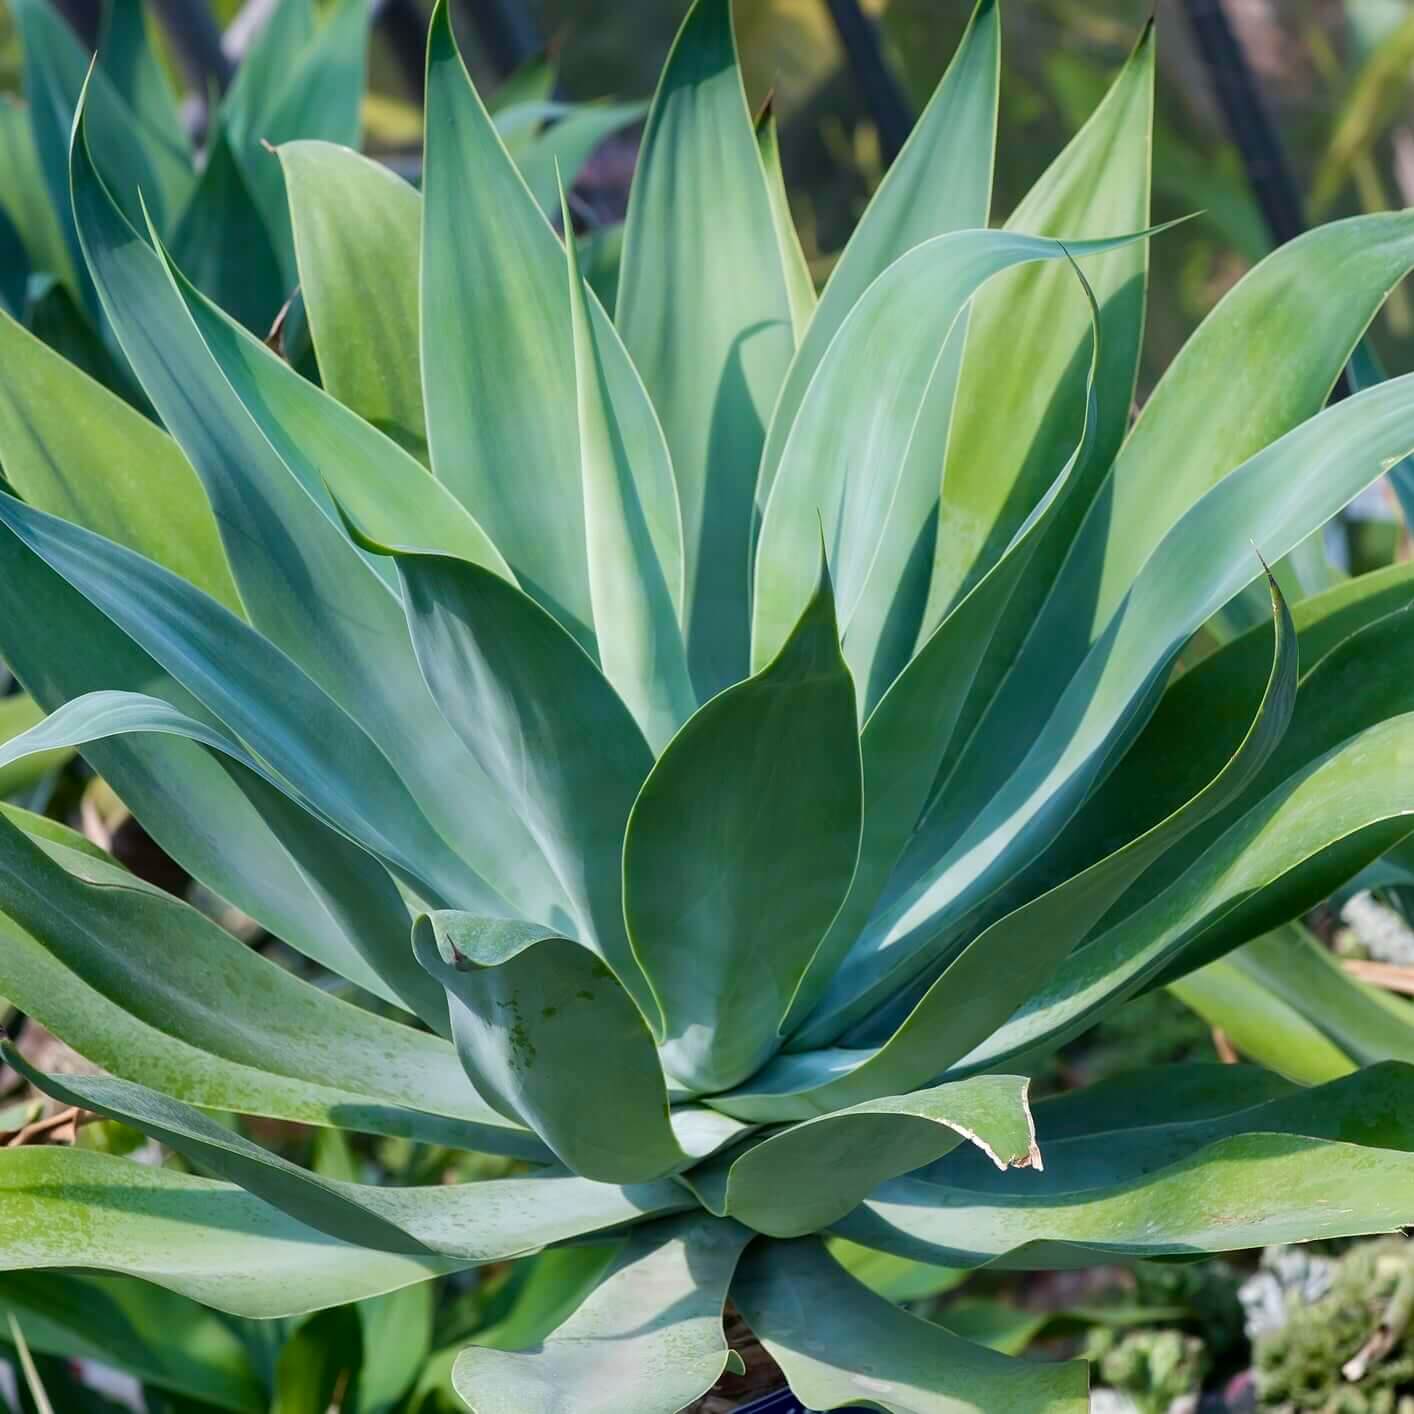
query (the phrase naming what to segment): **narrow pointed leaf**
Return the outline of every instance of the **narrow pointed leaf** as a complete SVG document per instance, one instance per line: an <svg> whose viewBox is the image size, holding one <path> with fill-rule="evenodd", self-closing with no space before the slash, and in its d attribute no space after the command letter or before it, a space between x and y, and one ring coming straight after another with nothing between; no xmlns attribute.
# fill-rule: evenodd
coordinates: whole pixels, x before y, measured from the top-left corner
<svg viewBox="0 0 1414 1414"><path fill-rule="evenodd" d="M421 198L414 188L380 164L334 144L304 140L283 144L278 151L288 192L300 283L323 385L327 391L422 462L428 458L420 372L419 291ZM353 209L360 213L357 222L346 219Z"/></svg>
<svg viewBox="0 0 1414 1414"><path fill-rule="evenodd" d="M657 1177L686 1162L670 1128L666 1089L648 1026L628 994L589 949L533 925L498 922L455 913L435 913L419 918L412 939L418 962L447 990L458 1053L477 1092L510 1120L535 1131L571 1171L606 1182L628 1182ZM604 1095L613 1095L614 1121L607 1125L597 1103Z"/></svg>
<svg viewBox="0 0 1414 1414"><path fill-rule="evenodd" d="M566 1392L572 1390L576 1409L588 1414L654 1414L686 1407L712 1387L728 1365L728 1348L722 1329L722 1309L739 1258L752 1234L736 1224L699 1215L648 1226L633 1234L605 1278L574 1315L533 1351L511 1353L471 1346L458 1357L453 1374L454 1387L475 1414L554 1414L565 1407Z"/></svg>
<svg viewBox="0 0 1414 1414"><path fill-rule="evenodd" d="M619 1188L567 1174L404 1188L362 1184L320 1176L231 1131L190 1106L136 1084L104 1077L61 1077L38 1072L9 1047L5 1057L27 1080L58 1100L131 1125L185 1155L204 1170L229 1181L317 1231L372 1251L421 1256L436 1254L476 1262L506 1260L551 1243L687 1206L682 1190L670 1182Z"/></svg>
<svg viewBox="0 0 1414 1414"><path fill-rule="evenodd" d="M36 144L30 106L9 94L0 96L0 166L7 174L6 182L0 188L0 205L23 241L32 269L53 275L75 297L81 291L68 238L60 223L60 209L52 204L50 189Z"/></svg>
<svg viewBox="0 0 1414 1414"><path fill-rule="evenodd" d="M649 455L662 462L657 478L672 483L672 469L662 440L630 450L608 394L602 357L573 240L567 242L589 586L600 659L605 675L628 706L651 748L659 752L696 706L680 625L682 594L681 530L674 498L672 524L653 530L636 487L634 463ZM679 553L667 564L659 559L658 544L676 545ZM564 229L573 230L567 204L563 208Z"/></svg>
<svg viewBox="0 0 1414 1414"><path fill-rule="evenodd" d="M757 496L763 510L789 437L809 385L833 337L874 280L911 248L947 232L987 226L990 207L1000 62L1000 14L995 0L979 0L955 56L897 158L890 166L830 276L781 391L763 451ZM941 464L935 466L933 489L936 498ZM1108 233L1135 228L1133 224L1113 226Z"/></svg>
<svg viewBox="0 0 1414 1414"><path fill-rule="evenodd" d="M151 36L142 0L111 0L98 50L99 63L135 116L147 139L168 148L180 161L192 163L191 143L183 126L177 100Z"/></svg>
<svg viewBox="0 0 1414 1414"><path fill-rule="evenodd" d="M782 269L786 279L796 346L800 345L817 306L817 296L814 283L792 218L779 149L779 134L772 101L768 99L755 121L758 149L766 176L777 246Z"/></svg>
<svg viewBox="0 0 1414 1414"><path fill-rule="evenodd" d="M661 1008L664 1065L674 1077L699 1092L725 1089L749 1076L774 1050L791 998L849 888L859 845L861 786L853 684L841 654L828 573L821 562L815 595L778 657L759 674L711 699L670 743L638 794L624 844L624 902L630 938Z"/></svg>
<svg viewBox="0 0 1414 1414"><path fill-rule="evenodd" d="M772 202L738 68L729 0L696 0L677 35L650 111L630 196L616 320L664 426L682 505L686 578L685 619L689 658L699 697L704 699L746 676L749 656L749 559L757 473L766 425L794 351L790 279L778 253Z"/></svg>
<svg viewBox="0 0 1414 1414"><path fill-rule="evenodd" d="M25 331L21 326L0 314L0 458L8 481L33 506L70 520L145 555L209 593L238 615L242 610L211 510L200 482L173 441L148 420Z"/></svg>
<svg viewBox="0 0 1414 1414"><path fill-rule="evenodd" d="M538 133L523 153L517 154L517 164L527 186L546 215L552 217L560 212L559 181L570 191L585 165L594 152L607 138L641 119L646 111L646 104L639 102L623 103L591 103L576 105L550 126Z"/></svg>
<svg viewBox="0 0 1414 1414"><path fill-rule="evenodd" d="M979 294L969 317L966 352L941 474L941 500L925 633L1001 553L1078 439L1084 412L1083 391L1090 359L1090 308L1063 266L1037 263L1003 275ZM1095 112L1034 186L1006 223L1006 230L1077 241L1148 226L1155 43L1151 24ZM1149 250L1145 242L1087 260L1085 269L1099 307L1099 405L1090 457L1080 469L1057 527L1046 536L1035 584L1052 575L1128 427L1142 335Z"/></svg>
<svg viewBox="0 0 1414 1414"><path fill-rule="evenodd" d="M1020 1414L1084 1414L1088 1407L1086 1362L1044 1363L1014 1359L981 1347L908 1313L864 1287L842 1269L815 1238L758 1245L746 1254L732 1287L732 1297L802 1403L820 1409L867 1405L894 1414L968 1414L1003 1409Z"/></svg>
<svg viewBox="0 0 1414 1414"><path fill-rule="evenodd" d="M445 2L434 9L429 37L421 280L423 390L433 471L477 519L506 558L522 586L590 651L594 646L581 481L573 335L562 245L517 170L479 99L457 51ZM676 527L672 481L659 454L662 433L637 375L596 298L588 300L608 390L626 447L636 454L632 462L645 520L656 535ZM676 551L666 542L656 542L661 564L673 566Z"/></svg>

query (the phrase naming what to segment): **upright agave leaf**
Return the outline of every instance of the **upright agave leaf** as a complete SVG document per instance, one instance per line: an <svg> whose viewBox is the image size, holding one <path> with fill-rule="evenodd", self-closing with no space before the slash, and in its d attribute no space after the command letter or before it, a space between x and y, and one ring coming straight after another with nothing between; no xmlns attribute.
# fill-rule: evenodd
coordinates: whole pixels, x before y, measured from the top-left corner
<svg viewBox="0 0 1414 1414"><path fill-rule="evenodd" d="M1407 1039L1374 1025L1368 997L1328 988L1318 1013L1294 1005L1325 964L1309 946L1280 959L1269 935L1414 832L1414 680L1404 567L1288 605L1275 564L1414 446L1414 378L1391 379L1323 409L1329 387L1385 295L1414 265L1414 213L1386 213L1322 227L1257 266L1201 327L1125 436L1146 272L1153 33L1145 32L1107 99L1002 230L987 228L1000 30L996 3L982 0L939 90L822 292L806 288L770 120L746 109L726 0L696 0L650 110L613 317L546 214L546 174L525 157L526 103L493 115L474 92L441 4L430 33L425 197L330 143L291 142L253 178L235 138L325 100L282 79L275 49L353 55L352 8L285 0L224 112L232 166L197 190L186 231L212 230L214 186L237 174L263 215L281 179L323 386L260 344L182 269L211 250L177 241L118 181L125 134L98 133L119 100L153 130L164 121L123 6L110 62L88 81L63 177L82 276L161 425L125 407L0 321L0 649L45 716L0 744L0 771L49 751L80 749L184 867L386 1014L305 983L56 822L13 809L0 816L0 991L109 1073L64 1078L5 1053L39 1090L148 1133L214 1179L84 1151L0 1150L0 1267L122 1272L245 1318L292 1316L362 1298L369 1332L420 1281L545 1249L556 1297L440 1367L472 1410L675 1412L732 1367L720 1318L730 1297L806 1404L868 1403L895 1413L1083 1408L1084 1367L1011 1360L914 1321L835 1260L1058 1268L1385 1230L1414 1221L1414 1076ZM1202 982L1232 953L1231 974L1333 1041L1294 1085L1256 1067L1171 1066L1031 1106L1029 1070L1141 990ZM527 1171L487 1182L381 1188L327 1163L303 1166L214 1122L209 1109L513 1155ZM1192 667L1184 644L1238 593L1271 603L1265 622ZM305 1325L281 1376L324 1398L333 1314ZM425 1306L393 1380L406 1391L428 1342Z"/></svg>

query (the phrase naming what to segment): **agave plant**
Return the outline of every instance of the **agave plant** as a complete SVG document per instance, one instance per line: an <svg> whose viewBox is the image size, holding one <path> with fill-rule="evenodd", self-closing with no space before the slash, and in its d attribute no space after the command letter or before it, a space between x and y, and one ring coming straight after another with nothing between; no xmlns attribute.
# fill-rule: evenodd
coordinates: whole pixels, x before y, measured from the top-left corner
<svg viewBox="0 0 1414 1414"><path fill-rule="evenodd" d="M1307 1092L1256 1068L1169 1067L1030 1107L1027 1070L1110 1009L1294 917L1414 828L1414 740L1403 568L1287 610L1280 562L1414 442L1414 379L1397 378L1320 410L1371 316L1414 262L1414 213L1336 222L1278 251L1226 296L1128 427L1146 277L1153 38L1147 32L1101 106L1003 228L986 228L999 63L997 7L982 0L952 64L817 300L793 236L770 124L753 125L738 73L728 0L697 0L673 48L648 118L611 315L510 160L458 57L444 5L430 29L423 192L326 143L279 149L322 388L306 380L198 292L148 222L134 225L96 166L93 108L81 104L69 165L75 227L94 290L163 428L144 420L11 325L1 372L0 648L49 716L0 756L77 744L165 848L199 880L363 993L360 1005L304 983L52 822L9 809L0 823L0 991L112 1075L64 1079L5 1056L41 1089L160 1139L210 1179L75 1150L0 1152L0 1264L121 1271L245 1317L308 1312L531 1251L613 1239L620 1251L582 1303L533 1353L469 1347L453 1378L477 1411L681 1409L731 1365L721 1313L731 1299L810 1407L1082 1410L1084 1366L1013 1362L918 1321L848 1278L825 1237L948 1267L1059 1267L1389 1229L1414 1217L1414 1070L1382 1065ZM526 1161L518 1177L431 1187L382 1187L311 1173L211 1119L216 1109L495 1151ZM1271 624L1176 676L1184 643L1264 569Z"/></svg>

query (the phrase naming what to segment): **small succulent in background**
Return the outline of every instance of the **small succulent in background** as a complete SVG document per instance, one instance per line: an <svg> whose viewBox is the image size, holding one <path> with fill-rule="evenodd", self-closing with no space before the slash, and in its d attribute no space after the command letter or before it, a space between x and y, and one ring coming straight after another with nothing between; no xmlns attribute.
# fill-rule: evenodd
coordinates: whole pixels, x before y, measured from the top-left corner
<svg viewBox="0 0 1414 1414"><path fill-rule="evenodd" d="M818 296L791 225L773 134L745 105L727 0L697 0L673 48L646 123L612 312L595 296L466 76L443 4L432 14L422 195L345 146L298 140L278 148L318 386L203 296L101 163L95 92L80 101L68 165L75 233L103 314L162 426L149 422L10 323L0 383L0 649L49 716L0 753L78 746L168 853L206 887L356 990L352 1002L306 984L56 823L10 810L0 821L0 992L110 1074L65 1078L4 1055L48 1095L136 1128L188 1159L194 1174L76 1149L0 1152L0 1264L119 1271L248 1319L299 1316L532 1254L617 1244L580 1304L530 1353L472 1343L455 1359L453 1386L481 1414L584 1408L666 1414L697 1401L734 1362L721 1326L728 1298L808 1407L1081 1411L1085 1364L1020 1362L916 1319L847 1275L831 1240L943 1268L1060 1268L1389 1230L1412 1216L1414 1068L1388 1063L1308 1090L1255 1066L1163 1065L1030 1104L1030 1071L1114 1009L1297 917L1414 828L1414 680L1404 619L1414 575L1354 582L1289 608L1293 552L1414 443L1414 378L1392 379L1327 409L1329 390L1387 293L1414 265L1414 213L1336 222L1280 249L1231 291L1129 424L1145 297L1154 37L1147 30L1104 101L1003 228L988 228L1000 49L996 4L983 0L941 85ZM507 1155L532 1169L446 1185L319 1173L210 1118L217 1110ZM1270 619L1177 674L1179 653L1218 610L1255 582Z"/></svg>

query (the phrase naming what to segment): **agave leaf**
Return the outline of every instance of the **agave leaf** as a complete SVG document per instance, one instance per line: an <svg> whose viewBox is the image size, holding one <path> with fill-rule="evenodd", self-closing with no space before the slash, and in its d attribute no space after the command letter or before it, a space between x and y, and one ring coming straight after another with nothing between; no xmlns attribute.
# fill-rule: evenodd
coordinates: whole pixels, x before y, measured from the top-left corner
<svg viewBox="0 0 1414 1414"><path fill-rule="evenodd" d="M1406 1117L1414 1094L1414 1067L1386 1062L1312 1088L1293 1086L1284 1093L1243 1105L1237 1097L1223 1112L1199 1119L1152 1104L1138 1115L1093 1114L1090 1131L1051 1137L1044 1108L1037 1118L1037 1135L1048 1162L1044 1173L1026 1176L1023 1184L958 1150L930 1167L927 1180L954 1189L1035 1197L1110 1187L1171 1166L1222 1139L1251 1134L1298 1134L1305 1138L1337 1140L1375 1149L1400 1150L1414 1148L1414 1130Z"/></svg>
<svg viewBox="0 0 1414 1414"><path fill-rule="evenodd" d="M183 155L162 144L143 142L136 118L101 66L90 71L90 57L60 14L42 0L19 0L14 11L25 57L25 86L36 147L53 208L58 215L76 268L83 269L71 212L67 156L74 119L84 97L96 115L94 159L130 220L140 216L140 192L161 223L169 222L182 207L193 180L190 164Z"/></svg>
<svg viewBox="0 0 1414 1414"><path fill-rule="evenodd" d="M1410 800L1396 782L1414 755L1414 714L1376 725L1285 781L1251 808L1161 893L1071 955L1019 1012L959 1062L960 1071L988 1068L1044 1044L1048 1049L1086 1028L1094 1018L1151 981L1174 979L1298 914L1411 831Z"/></svg>
<svg viewBox="0 0 1414 1414"><path fill-rule="evenodd" d="M792 996L849 888L859 847L861 787L853 685L840 649L829 575L822 557L814 596L776 659L757 675L720 693L688 721L656 763L633 807L623 847L624 910L633 947L661 1008L664 1067L687 1087L708 1093L742 1082L773 1052Z"/></svg>
<svg viewBox="0 0 1414 1414"><path fill-rule="evenodd" d="M737 1224L698 1215L648 1225L634 1232L604 1279L574 1315L533 1351L511 1353L472 1345L458 1357L453 1373L454 1388L476 1414L551 1414L564 1407L566 1392L572 1390L576 1408L589 1414L659 1414L685 1407L712 1387L728 1365L729 1350L721 1328L722 1308L739 1258L752 1234Z"/></svg>
<svg viewBox="0 0 1414 1414"><path fill-rule="evenodd" d="M7 480L30 504L81 525L144 554L199 587L239 615L242 611L209 504L198 479L172 440L148 420L8 318L0 314L0 456Z"/></svg>
<svg viewBox="0 0 1414 1414"><path fill-rule="evenodd" d="M0 205L0 312L14 318L24 317L30 274L29 256L22 239L4 208Z"/></svg>
<svg viewBox="0 0 1414 1414"><path fill-rule="evenodd" d="M456 1259L373 1252L344 1244L302 1224L234 1186L89 1151L37 1146L0 1151L0 1268L79 1267L135 1276L232 1314L258 1318L292 1315L386 1292L468 1265ZM212 1248L211 1230L222 1232L219 1248Z"/></svg>
<svg viewBox="0 0 1414 1414"><path fill-rule="evenodd" d="M0 96L0 168L6 172L6 181L0 189L0 204L24 242L31 266L37 271L52 273L74 296L81 292L66 234L61 229L59 211L51 202L48 184L38 152L28 106L9 94Z"/></svg>
<svg viewBox="0 0 1414 1414"><path fill-rule="evenodd" d="M509 811L499 808L491 786L473 805L466 788L476 783L474 763L458 746L420 680L395 589L381 581L347 539L324 484L310 485L316 472L304 463L289 467L250 417L204 342L160 256L141 243L111 204L87 158L81 121L74 147L76 213L109 312L162 413L206 484L248 612L267 640L246 630L241 641L259 655L283 648L340 705L395 765L437 820L416 828L429 836L430 859L452 864L451 840L477 863L453 866L463 883L443 896L495 913L522 907L543 911L559 897L529 838ZM202 397L193 396L193 379L199 380ZM516 897L506 904L502 888Z"/></svg>
<svg viewBox="0 0 1414 1414"><path fill-rule="evenodd" d="M1087 413L1078 442L1044 498L1036 505L1007 550L940 623L866 717L861 736L865 802L859 860L849 894L793 999L781 1032L794 1031L824 995L835 972L871 916L928 798L933 776L950 743L976 671L1018 583L1069 492L1070 479L1086 452L1094 411L1092 386L1087 387Z"/></svg>
<svg viewBox="0 0 1414 1414"><path fill-rule="evenodd" d="M177 99L165 72L148 28L143 0L112 0L107 9L103 33L98 48L98 63L112 81L115 89L131 110L146 139L167 148L178 161L192 165L191 144L182 122Z"/></svg>
<svg viewBox="0 0 1414 1414"><path fill-rule="evenodd" d="M247 413L293 475L342 525L345 514L394 542L433 546L441 553L470 560L511 580L510 568L474 518L453 495L398 446L300 374L244 330L176 272L177 288L210 355ZM392 579L385 561L369 557L375 572ZM332 513L327 506L330 496L336 499Z"/></svg>
<svg viewBox="0 0 1414 1414"><path fill-rule="evenodd" d="M732 1297L802 1403L820 1409L865 1405L899 1414L968 1414L976 1410L1005 1409L1020 1414L1083 1414L1088 1407L1086 1362L1040 1363L1010 1358L984 1348L910 1314L864 1287L838 1265L817 1238L757 1245L745 1255L731 1289Z"/></svg>
<svg viewBox="0 0 1414 1414"><path fill-rule="evenodd" d="M1211 1027L1221 1030L1233 1047L1252 1060L1302 1084L1316 1085L1353 1072L1356 1063L1312 1021L1239 967L1231 954L1183 977L1169 986L1172 993Z"/></svg>
<svg viewBox="0 0 1414 1414"><path fill-rule="evenodd" d="M607 138L643 117L648 106L641 102L622 103L589 103L575 106L557 121L541 131L523 153L517 155L517 164L528 188L547 218L560 215L559 181L570 190L588 159ZM561 229L572 232L573 225L567 222Z"/></svg>
<svg viewBox="0 0 1414 1414"><path fill-rule="evenodd" d="M421 270L423 388L433 471L473 513L511 565L519 582L591 652L594 644L581 484L574 345L562 246L509 157L460 60L444 2L435 9L430 29ZM593 297L588 301L608 391L635 476L639 498L669 585L677 583L682 550L672 539L677 525L673 488L654 411L609 319Z"/></svg>
<svg viewBox="0 0 1414 1414"><path fill-rule="evenodd" d="M656 456L662 464L655 478L672 485L672 470L661 438L631 451L609 396L600 344L590 313L589 297L580 272L575 241L567 241L589 588L603 673L629 708L650 747L659 752L696 707L679 620L683 593L681 555L666 565L659 560L657 543L681 544L681 526L675 496L671 506L675 523L657 530L649 524L637 489L634 464L645 456ZM565 230L573 231L567 203L562 209Z"/></svg>
<svg viewBox="0 0 1414 1414"><path fill-rule="evenodd" d="M251 951L194 909L106 863L59 844L30 841L7 821L0 824L6 949L0 971L6 995L91 1059L124 1078L152 1083L193 1104L326 1125L333 1124L545 1159L547 1153L528 1133L508 1123L471 1091L448 1043L374 1015L303 982ZM121 949L111 944L118 918L132 926ZM242 1025L238 1018L259 1016L259 1030Z"/></svg>
<svg viewBox="0 0 1414 1414"><path fill-rule="evenodd" d="M900 153L889 168L833 270L782 387L763 450L757 494L758 508L764 509L788 439L812 379L837 331L876 278L913 247L947 232L987 226L993 173L1000 60L1000 16L995 0L979 0L952 61ZM935 497L940 463L934 467Z"/></svg>
<svg viewBox="0 0 1414 1414"><path fill-rule="evenodd" d="M1270 619L1227 643L1175 678L1131 748L1038 863L1032 876L1049 884L1061 881L1144 831L1209 779L1240 742L1270 670ZM1295 602L1291 607L1301 661L1309 669L1346 639L1379 619L1414 604L1414 563L1405 563L1353 578L1318 595ZM1199 714L1205 726L1200 734L1191 729Z"/></svg>
<svg viewBox="0 0 1414 1414"><path fill-rule="evenodd" d="M567 1173L412 1188L384 1187L322 1177L227 1129L187 1104L133 1083L104 1077L60 1077L35 1070L9 1045L4 1046L5 1061L51 1097L133 1126L310 1228L370 1251L449 1256L473 1263L507 1260L551 1243L687 1207L691 1200L671 1181L620 1188Z"/></svg>
<svg viewBox="0 0 1414 1414"><path fill-rule="evenodd" d="M768 419L794 351L790 277L780 257L771 198L738 68L729 0L696 0L676 37L650 109L630 197L615 319L664 425L682 506L686 584L685 621L689 659L699 697L704 699L745 676L749 655L749 561L756 475Z"/></svg>
<svg viewBox="0 0 1414 1414"><path fill-rule="evenodd" d="M190 737L233 757L384 861L429 898L483 899L489 912L514 916L513 908L452 851L435 831L387 759L349 716L275 646L205 595L139 555L7 497L0 497L0 520L228 724L241 741L163 701L140 694L98 693L71 704L3 750L11 760L31 749L81 744L120 732L166 731ZM257 760L239 743L248 742L264 761ZM357 781L349 775L349 763L358 762Z"/></svg>
<svg viewBox="0 0 1414 1414"><path fill-rule="evenodd" d="M968 319L966 352L941 474L941 495L934 563L923 627L925 634L1005 548L1078 439L1084 407L1082 390L1091 358L1091 312L1062 265L1034 264L1003 275L979 293ZM1004 229L1074 241L1144 228L1149 222L1154 53L1152 22L1099 106L1014 211ZM1148 257L1148 243L1138 243L1085 263L1099 312L1098 414L1091 432L1093 446L1040 553L1047 572L1038 567L1027 583L1049 582L1128 427L1142 336ZM1008 622L1024 622L1025 611L1016 604Z"/></svg>
<svg viewBox="0 0 1414 1414"><path fill-rule="evenodd" d="M735 1218L773 1237L803 1236L841 1219L883 1181L925 1166L965 1141L975 1144L997 1167L1041 1167L1026 1096L1029 1081L1022 1077L994 1075L870 1101L780 1130L734 1157L730 1154L685 1178L709 1209Z"/></svg>
<svg viewBox="0 0 1414 1414"><path fill-rule="evenodd" d="M780 157L778 128L770 96L754 120L759 154L766 176L778 253L787 283L795 342L798 349L817 306L817 292L792 217Z"/></svg>
<svg viewBox="0 0 1414 1414"><path fill-rule="evenodd" d="M1303 926L1294 922L1250 942L1223 959L1223 963L1246 986L1258 986L1270 1001L1290 1007L1303 1021L1315 1027L1355 1063L1368 1066L1387 1059L1414 1063L1414 1038L1406 1003L1382 990L1355 980ZM1174 987L1187 1002L1187 984L1211 970L1204 969L1180 980ZM1249 1053L1260 1059L1255 1045Z"/></svg>
<svg viewBox="0 0 1414 1414"><path fill-rule="evenodd" d="M38 753L0 768L0 797L13 796L33 788L50 772L60 768L74 756L71 748L59 748L50 752ZM0 743L7 742L40 722L46 714L28 694L18 693L0 699Z"/></svg>
<svg viewBox="0 0 1414 1414"><path fill-rule="evenodd" d="M625 932L618 860L629 810L653 758L625 704L567 630L525 593L478 565L412 550L398 550L396 561L415 652L432 697L491 779L505 792L556 874L581 928L575 934L606 961L645 1016L654 1017L653 1002ZM569 927L574 920L549 918L551 927ZM368 548L396 553L365 539Z"/></svg>
<svg viewBox="0 0 1414 1414"><path fill-rule="evenodd" d="M429 1363L437 1298L439 1294L434 1284L424 1283L358 1303L356 1310L364 1359L358 1373L357 1414L383 1414L396 1408Z"/></svg>
<svg viewBox="0 0 1414 1414"><path fill-rule="evenodd" d="M1414 407L1407 396L1414 380L1401 388L1393 380L1321 413L1226 476L1175 526L1154 554L1057 702L1037 737L1014 738L1034 743L1010 777L913 887L884 909L844 963L820 1012L829 1009L834 1027L863 1017L940 957L971 921L986 920L985 902L1004 881L1024 869L1055 836L1151 711L1166 669L1190 634L1254 574L1253 542L1270 561L1281 557L1377 475L1386 459L1401 456L1414 436ZM949 826L936 808L914 836L915 849Z"/></svg>
<svg viewBox="0 0 1414 1414"><path fill-rule="evenodd" d="M248 328L262 335L270 328L285 299L285 281L267 223L252 194L244 172L233 153L225 129L217 129L208 145L206 163L182 212L171 232L173 256L196 286L230 312Z"/></svg>
<svg viewBox="0 0 1414 1414"><path fill-rule="evenodd" d="M377 993L383 985L361 957L405 933L405 921L385 934L388 919L406 918L406 911L385 873L370 866L369 856L292 803L260 777L177 737L148 735L89 744L84 753L144 823L162 848L196 877L300 951ZM0 611L6 660L43 706L53 709L97 686L139 688L159 693L174 704L201 715L202 709L154 661L15 536L0 535ZM42 621L25 609L38 601L47 607Z"/></svg>
<svg viewBox="0 0 1414 1414"><path fill-rule="evenodd" d="M1407 1148L1378 1147L1308 1136L1298 1113L1293 1131L1249 1133L1216 1141L1175 1163L1107 1186L1043 1194L985 1193L907 1177L885 1185L834 1229L856 1242L919 1260L954 1265L1059 1269L1134 1258L1224 1252L1271 1244L1388 1232L1407 1221L1407 1180L1414 1160ZM1121 1154L1126 1140L1112 1135L1100 1147ZM1407 1130L1398 1139L1407 1147Z"/></svg>
<svg viewBox="0 0 1414 1414"><path fill-rule="evenodd" d="M939 785L939 800L900 869L905 879L918 879L948 848L961 849L960 833L1004 788L1012 743L1033 740L1080 665L1113 628L1140 576L1148 577L1157 549L1184 525L1197 525L1197 509L1227 482L1269 462L1286 438L1320 434L1297 424L1319 412L1343 364L1386 295L1414 263L1414 213L1395 213L1353 218L1314 230L1280 248L1240 281L1200 326L1160 381L1101 487L1042 605L1030 600L1024 636L988 664L975 693L965 750ZM1318 514L1300 516L1305 531L1278 544L1264 540L1257 518L1235 524L1274 564L1334 514L1328 501ZM1235 582L1205 618L1243 587ZM1396 443L1380 459L1409 451ZM1271 357L1253 357L1253 349L1271 350Z"/></svg>
<svg viewBox="0 0 1414 1414"><path fill-rule="evenodd" d="M547 49L533 55L521 63L497 85L487 104L489 112L498 118L523 104L545 103L551 100L559 78L558 57Z"/></svg>
<svg viewBox="0 0 1414 1414"><path fill-rule="evenodd" d="M147 1384L237 1414L266 1414L267 1396L237 1336L215 1313L157 1287L123 1278L73 1275L50 1270L38 1273L8 1272L0 1298L0 1312L19 1316L33 1350L67 1359L90 1359L132 1374Z"/></svg>
<svg viewBox="0 0 1414 1414"><path fill-rule="evenodd" d="M313 0L278 0L270 8L268 17L250 43L222 101L219 118L232 134L237 146L245 148L267 135L264 131L278 93L289 73L291 56L301 51L315 34L316 20Z"/></svg>
<svg viewBox="0 0 1414 1414"><path fill-rule="evenodd" d="M757 668L774 656L811 591L809 552L823 522L837 581L846 656L870 694L860 709L866 711L889 684L875 661L899 584L936 507L938 474L952 414L951 377L957 350L946 338L974 295L991 276L1019 263L1066 258L1067 248L1054 240L983 230L956 232L935 238L901 257L873 285L846 319L817 368L784 447L763 517L756 558L751 655ZM1136 239L1078 243L1069 253L1084 257ZM917 319L920 304L930 310L929 321Z"/></svg>
<svg viewBox="0 0 1414 1414"><path fill-rule="evenodd" d="M476 1091L509 1120L534 1130L569 1169L592 1179L622 1183L658 1177L687 1162L670 1125L666 1088L648 1027L633 1001L595 955L581 945L533 925L483 920L455 912L422 915L412 934L417 960L448 992L457 1051ZM606 1128L597 1106L605 1095L613 1095L616 1122Z"/></svg>
<svg viewBox="0 0 1414 1414"><path fill-rule="evenodd" d="M299 278L323 385L327 391L422 462L428 462L427 439L422 400L418 298L420 259L421 198L415 190L381 164L332 143L296 140L278 148L288 194ZM350 210L360 213L357 221L348 220Z"/></svg>

